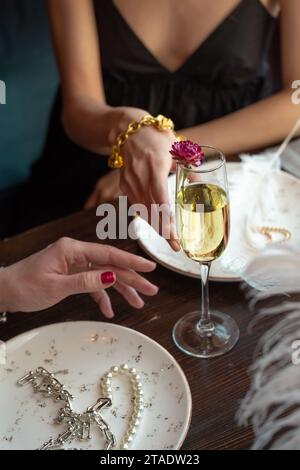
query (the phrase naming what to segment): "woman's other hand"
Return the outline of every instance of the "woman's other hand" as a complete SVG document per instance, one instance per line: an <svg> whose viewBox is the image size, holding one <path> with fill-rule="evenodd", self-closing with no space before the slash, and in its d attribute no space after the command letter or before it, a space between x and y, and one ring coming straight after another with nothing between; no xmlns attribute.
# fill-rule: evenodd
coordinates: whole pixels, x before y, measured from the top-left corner
<svg viewBox="0 0 300 470"><path fill-rule="evenodd" d="M6 268L0 272L0 310L9 312L20 311L26 312L39 311L50 307L71 295L83 293L89 293L98 305L101 312L108 318L112 318L114 314L109 296L106 289L113 286L133 308L143 308L144 302L139 294L153 296L158 292L158 288L143 277L137 272L152 272L156 266L153 262L110 246L100 244L83 242L67 238L62 238L45 249L17 263Z"/></svg>

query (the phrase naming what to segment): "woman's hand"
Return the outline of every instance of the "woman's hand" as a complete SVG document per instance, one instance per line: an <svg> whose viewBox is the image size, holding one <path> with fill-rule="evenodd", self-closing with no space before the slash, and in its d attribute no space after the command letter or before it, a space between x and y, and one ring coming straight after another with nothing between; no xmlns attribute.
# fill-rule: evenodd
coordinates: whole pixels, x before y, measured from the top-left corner
<svg viewBox="0 0 300 470"><path fill-rule="evenodd" d="M17 263L6 268L0 272L0 310L10 312L18 311L29 312L42 310L51 307L68 296L83 293L90 293L104 315L108 318L112 318L114 314L109 297L105 289L113 286L127 301L133 308L142 308L144 303L139 293L150 296L154 295L158 292L158 288L136 272L150 272L154 270L156 265L152 262L140 257L110 246L93 243L87 243L67 238L63 238L45 249Z"/></svg>
<svg viewBox="0 0 300 470"><path fill-rule="evenodd" d="M164 234L173 249L177 251L180 249L174 233L173 219L170 204L168 192L168 178L169 174L174 167L174 163L169 152L175 139L174 135L171 131L165 132L161 132L152 127L148 127L142 129L138 132L129 138L122 149L126 164L121 171L120 185L121 189L128 197L131 203L137 203L144 204L148 211L148 221L153 225L154 221L150 219L150 215L154 213L158 214L158 210L163 210L164 216L160 216L160 227L157 227L160 232Z"/></svg>
<svg viewBox="0 0 300 470"><path fill-rule="evenodd" d="M148 221L151 222L150 218L152 205L164 206L164 213L166 217L161 217L160 222L160 233L164 228L164 233L168 235L167 237L170 244L174 250L178 251L180 248L175 236L168 192L168 174L176 168L169 152L175 140L174 132L170 131L159 131L153 127L145 127L129 137L122 149L122 153L125 159L125 167L120 170L120 189L128 197L131 204L144 204L148 211ZM114 144L119 133L127 129L129 123L133 121L138 121L144 116L150 113L141 109L125 108L115 108L111 115L112 130L110 138Z"/></svg>
<svg viewBox="0 0 300 470"><path fill-rule="evenodd" d="M123 194L120 188L120 170L113 170L98 180L96 185L92 193L89 197L85 204L84 208L87 209L95 207L102 203L108 202L116 199Z"/></svg>

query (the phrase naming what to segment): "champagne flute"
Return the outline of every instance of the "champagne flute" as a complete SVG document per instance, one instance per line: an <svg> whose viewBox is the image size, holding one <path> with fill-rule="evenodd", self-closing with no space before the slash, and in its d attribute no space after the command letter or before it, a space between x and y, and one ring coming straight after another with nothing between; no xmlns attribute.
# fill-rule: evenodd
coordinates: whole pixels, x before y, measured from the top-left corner
<svg viewBox="0 0 300 470"><path fill-rule="evenodd" d="M191 166L187 167L177 161L176 174L176 223L179 242L186 255L191 259L200 264L201 282L201 310L192 312L187 314L177 322L173 330L173 338L178 348L192 356L206 358L220 356L233 348L239 337L239 330L235 321L225 313L210 310L209 305L208 279L211 263L222 255L228 243L230 223L230 209L225 155L218 150L208 146L202 146L205 156L200 167Z"/></svg>

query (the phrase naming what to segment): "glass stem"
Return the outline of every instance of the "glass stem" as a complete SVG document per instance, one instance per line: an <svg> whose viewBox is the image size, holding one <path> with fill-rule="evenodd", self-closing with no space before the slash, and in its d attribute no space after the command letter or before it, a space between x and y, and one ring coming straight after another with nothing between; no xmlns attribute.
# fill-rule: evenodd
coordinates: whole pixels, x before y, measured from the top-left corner
<svg viewBox="0 0 300 470"><path fill-rule="evenodd" d="M208 336L212 333L214 329L214 325L210 318L209 303L209 274L211 263L200 263L201 283L201 315L200 320L197 326L199 333L204 336Z"/></svg>

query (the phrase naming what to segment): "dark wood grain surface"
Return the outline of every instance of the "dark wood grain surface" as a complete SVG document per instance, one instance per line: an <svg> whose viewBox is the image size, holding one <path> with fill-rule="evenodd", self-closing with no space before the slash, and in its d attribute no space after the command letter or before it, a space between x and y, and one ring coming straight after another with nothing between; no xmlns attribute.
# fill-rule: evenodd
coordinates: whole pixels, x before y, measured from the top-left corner
<svg viewBox="0 0 300 470"><path fill-rule="evenodd" d="M237 321L241 334L239 342L233 351L219 358L204 360L189 357L180 352L172 342L171 334L172 328L176 321L187 312L198 309L200 300L200 289L199 282L176 274L158 266L156 271L147 277L160 286L160 293L154 298L147 299L143 310L137 311L128 306L117 294L113 293L113 304L117 314L114 321L122 325L130 327L151 337L167 349L177 360L186 374L191 388L193 403L193 411L191 425L183 448L192 450L207 449L246 449L250 447L253 435L250 428L237 428L235 417L240 401L246 393L249 386L248 368L252 361L255 346L266 326L262 325L252 334L248 333L247 328L254 314L248 310L246 301L238 283L210 283L211 306L229 314ZM96 225L98 221L94 211L85 211L35 229L0 243L0 262L12 263L46 246L62 236L67 236L86 241L96 241ZM7 324L0 327L0 339L5 341L27 330L51 323L75 320L103 320L96 306L88 296L77 296L66 300L55 307L40 313L30 314L17 313L10 315ZM112 242L115 246L138 254L143 254L135 241L128 240Z"/></svg>

